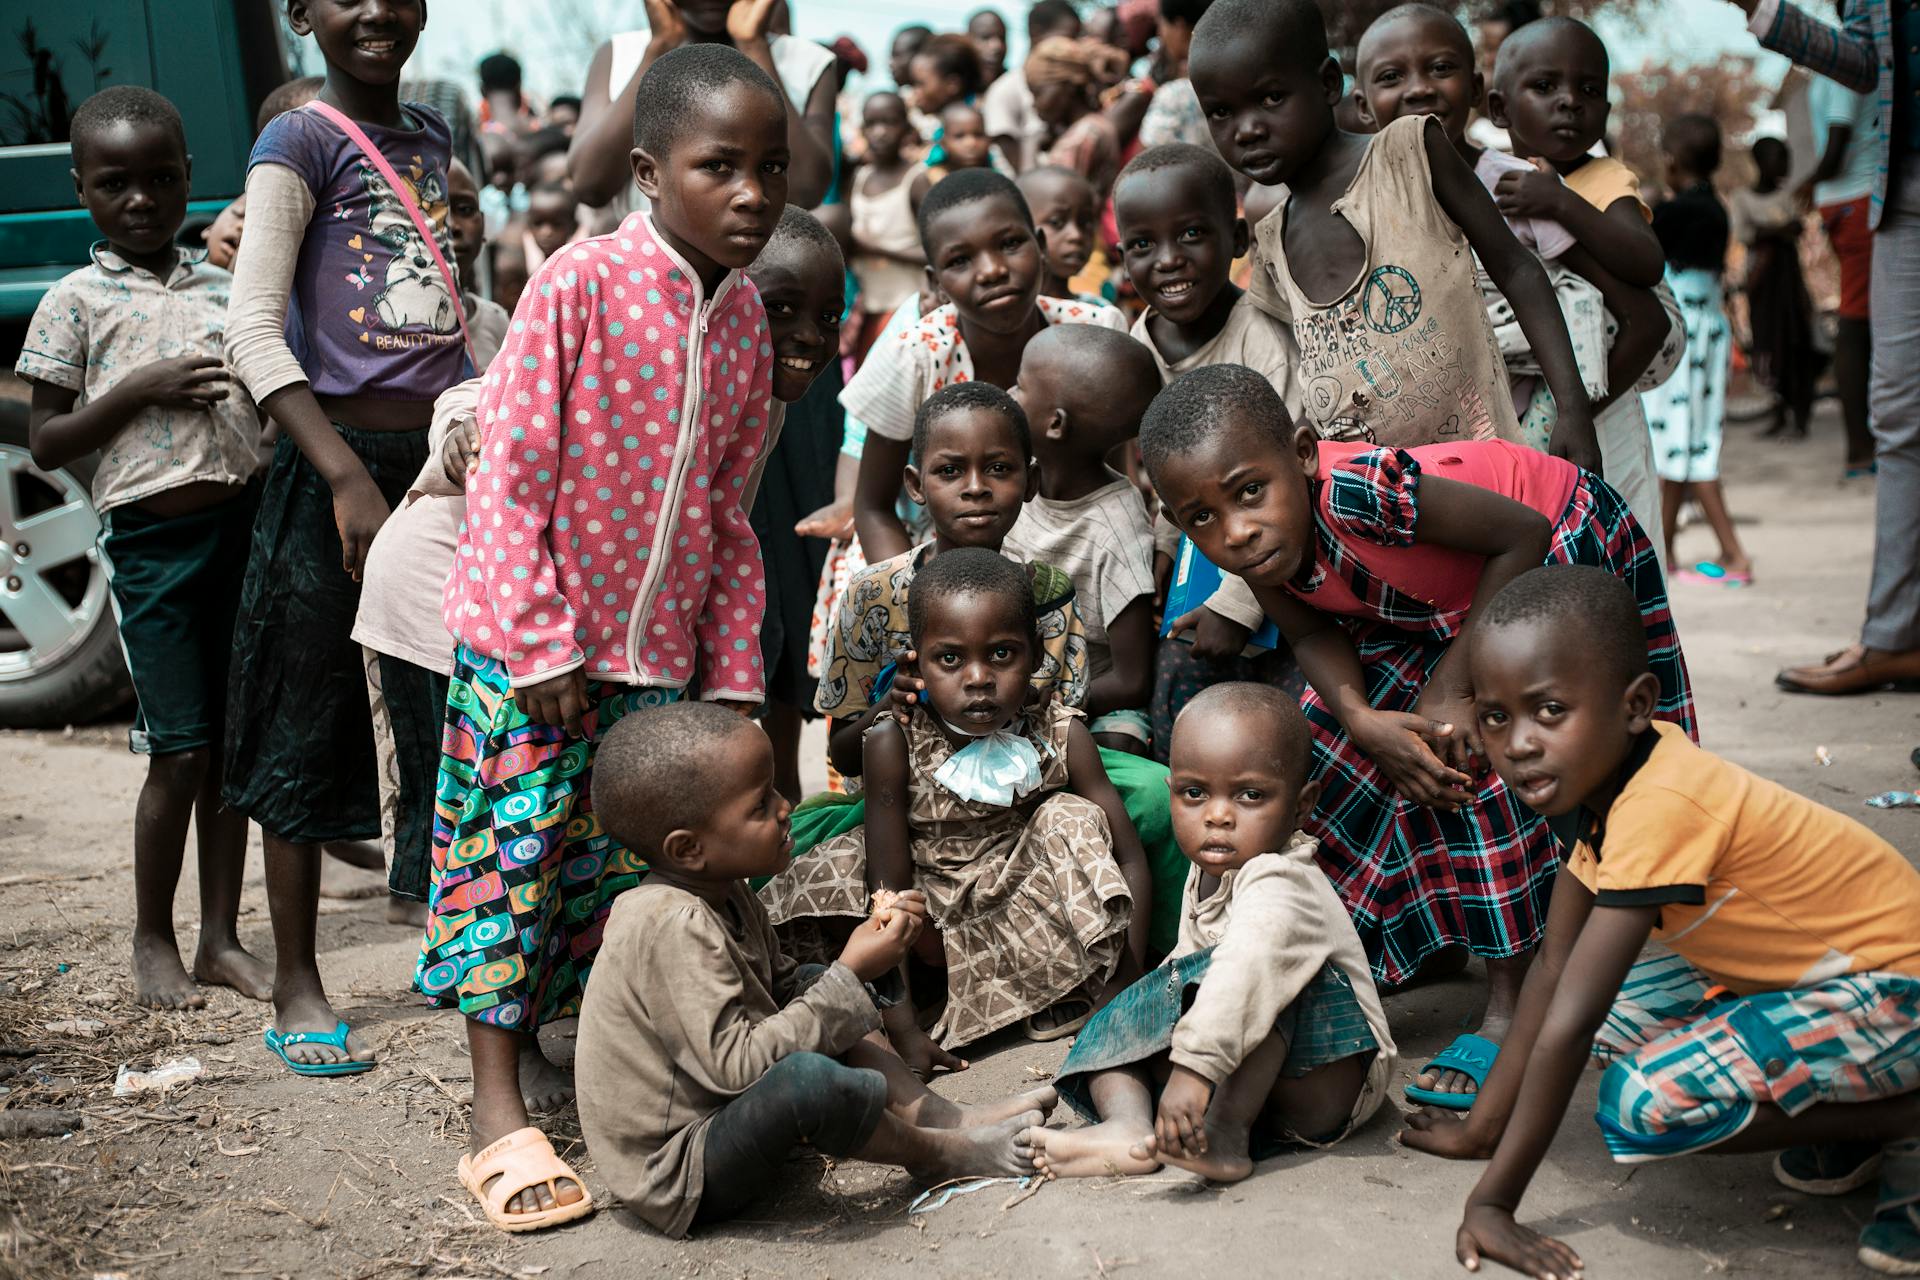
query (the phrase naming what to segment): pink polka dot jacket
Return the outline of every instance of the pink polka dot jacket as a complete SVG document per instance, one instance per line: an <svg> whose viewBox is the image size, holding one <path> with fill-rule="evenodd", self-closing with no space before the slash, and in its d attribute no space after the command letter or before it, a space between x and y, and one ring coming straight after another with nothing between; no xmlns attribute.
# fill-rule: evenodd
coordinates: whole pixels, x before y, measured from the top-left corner
<svg viewBox="0 0 1920 1280"><path fill-rule="evenodd" d="M647 214L633 213L611 234L572 245L549 259L528 284L502 348L488 368L479 402L480 462L468 479L467 513L443 603L447 628L463 645L503 663L515 688L580 668L593 680L671 688L684 688L698 675L704 698L759 701L765 688L759 638L765 607L764 565L744 504L750 475L767 443L773 354L759 294L741 272L730 272L709 299L687 263L658 236Z"/></svg>

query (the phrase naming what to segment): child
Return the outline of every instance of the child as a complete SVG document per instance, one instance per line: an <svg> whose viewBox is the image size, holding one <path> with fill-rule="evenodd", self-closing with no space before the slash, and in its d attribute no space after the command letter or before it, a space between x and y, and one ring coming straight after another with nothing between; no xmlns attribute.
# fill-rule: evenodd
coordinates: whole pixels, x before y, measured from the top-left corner
<svg viewBox="0 0 1920 1280"><path fill-rule="evenodd" d="M1559 459L1503 441L1464 442L1399 451L1317 440L1309 423L1295 428L1269 384L1248 369L1215 365L1186 375L1158 395L1142 423L1141 452L1172 519L1214 564L1245 579L1288 643L1313 689L1303 704L1314 732L1321 799L1305 828L1320 841L1318 857L1366 944L1377 981L1402 985L1444 947L1463 945L1487 960L1491 995L1478 1036L1463 1036L1423 1071L1409 1097L1464 1109L1509 1021L1529 952L1538 941L1558 845L1548 827L1497 781L1473 791L1474 736L1466 662L1473 645L1475 612L1507 581L1544 560L1598 564L1629 582L1644 614L1649 658L1660 679L1659 713L1692 732L1692 698L1659 571L1644 533L1605 483Z"/></svg>
<svg viewBox="0 0 1920 1280"><path fill-rule="evenodd" d="M88 266L63 278L40 300L15 369L32 387L29 441L35 464L53 470L100 450L91 493L103 525L101 548L138 709L128 745L150 761L135 812L133 967L136 1003L162 1010L203 1007L195 981L230 986L254 1000L270 995L270 969L240 945L236 928L247 835L245 817L222 806L219 795L228 659L240 586L233 571L250 537L259 492L251 485L261 421L243 385L233 385L221 358L231 276L173 243L185 216L191 169L181 116L169 101L145 88L123 85L94 94L74 113L71 136L76 194L103 237ZM181 961L173 925L173 905L190 817L198 830L201 924L191 977ZM87 544L58 548L50 529L31 536L22 525L20 555L78 556Z"/></svg>
<svg viewBox="0 0 1920 1280"><path fill-rule="evenodd" d="M953 102L974 103L984 85L979 49L969 36L955 33L942 33L927 39L912 56L909 66L910 90L917 110L929 116L937 116ZM939 163L939 139L936 132L930 163Z"/></svg>
<svg viewBox="0 0 1920 1280"><path fill-rule="evenodd" d="M1091 184L1100 203L1104 205L1120 166L1122 149L1118 130L1100 109L1100 94L1123 79L1129 61L1125 52L1095 39L1054 37L1031 48L1022 72L1033 91L1034 113L1050 129L1053 139L1039 158L1039 164L1062 166L1082 176Z"/></svg>
<svg viewBox="0 0 1920 1280"><path fill-rule="evenodd" d="M969 103L957 101L945 107L938 118L942 144L941 163L930 165L911 181L909 200L916 221L928 191L951 173L971 169L992 169L996 171L1008 171L987 134L984 118L979 109Z"/></svg>
<svg viewBox="0 0 1920 1280"><path fill-rule="evenodd" d="M1312 736L1294 698L1265 684L1231 683L1210 687L1188 703L1175 728L1171 759L1175 833L1191 867L1184 887L1179 946L1162 966L1136 983L1088 1022L1057 1076L1062 1093L1092 1128L1033 1131L1034 1166L1050 1178L1150 1173L1164 1161L1216 1181L1239 1181L1252 1172L1252 1155L1291 1141L1330 1147L1369 1119L1385 1100L1397 1054L1360 939L1314 859L1315 840L1299 828L1313 809L1320 785L1309 781Z"/></svg>
<svg viewBox="0 0 1920 1280"><path fill-rule="evenodd" d="M581 1124L600 1171L624 1204L657 1229L673 1236L735 1216L777 1182L789 1154L804 1143L827 1156L899 1164L926 1181L1023 1173L1032 1157L1024 1135L1055 1103L1048 1087L991 1106L961 1107L927 1090L875 1034L880 1019L868 985L893 974L923 927L928 903L916 890L899 894L852 930L835 963L811 974L786 956L747 880L788 866L788 805L774 785L772 753L762 733L711 705L680 704L616 725L603 742L593 790L596 807L610 834L652 864L645 881L614 904L601 946L604 964L583 1004L578 1053Z"/></svg>
<svg viewBox="0 0 1920 1280"><path fill-rule="evenodd" d="M1765 434L1770 438L1805 440L1817 380L1824 364L1813 335L1810 302L1799 260L1799 242L1808 208L1803 191L1785 185L1792 169L1792 156L1785 142L1775 137L1762 137L1750 147L1756 174L1754 186L1733 192L1728 206L1732 234L1746 249L1744 288L1751 334L1752 369L1757 380L1775 394L1774 421Z"/></svg>
<svg viewBox="0 0 1920 1280"><path fill-rule="evenodd" d="M1696 499L1719 543L1719 559L1673 571L1676 579L1716 580L1735 587L1752 584L1752 562L1741 545L1719 481L1719 466L1732 342L1721 281L1730 233L1729 218L1710 181L1720 162L1721 138L1717 123L1706 115L1686 114L1670 121L1662 136L1668 185L1675 194L1655 209L1653 227L1667 258L1667 278L1686 318L1687 358L1683 372L1643 398L1654 442L1655 467L1661 481L1668 563L1673 564L1680 508L1688 496Z"/></svg>
<svg viewBox="0 0 1920 1280"><path fill-rule="evenodd" d="M1027 340L1049 325L1087 323L1125 331L1125 318L1113 308L1045 298L1039 292L1045 268L1031 213L1014 182L990 171L966 170L947 178L929 193L919 212L920 239L928 258L927 283L951 300L925 315L896 342L878 344L841 396L849 415L867 425L855 499L855 514L865 555L870 563L901 554L910 546L905 528L894 510L920 404L949 383L978 380L1000 388L1013 385Z"/></svg>
<svg viewBox="0 0 1920 1280"><path fill-rule="evenodd" d="M441 396L430 433L430 455L369 549L352 639L364 648L380 786L381 835L388 863L389 921L424 929L431 871L435 795L448 689L456 645L441 616L440 597L455 561L459 527L466 514L464 483L478 441L471 410L478 390L470 382ZM448 169L448 224L476 363L483 371L501 347L512 318L497 305L476 295L474 269L486 239L474 176L456 159Z"/></svg>
<svg viewBox="0 0 1920 1280"><path fill-rule="evenodd" d="M541 1024L576 1013L612 899L636 881L645 864L595 822L588 797L595 747L619 718L681 699L696 681L703 697L750 711L764 693L757 638L764 610L762 561L743 496L765 448L774 362L758 293L737 275L768 244L786 199L787 108L777 85L742 54L723 45L693 44L666 53L647 70L635 115L634 179L652 208L551 260L531 284L479 402L480 464L467 483L471 509L445 596L446 625L460 643L449 698L428 924L415 983L432 1001L465 1014L474 1075L471 1152L462 1179L497 1227L523 1231L570 1220L591 1209L584 1187L528 1120L518 1080L520 1054ZM684 364L678 350L690 329L708 336Z"/></svg>
<svg viewBox="0 0 1920 1280"><path fill-rule="evenodd" d="M1473 249L1515 309L1562 411L1552 432L1551 451L1597 472L1600 462L1578 369L1546 273L1514 236L1437 123L1407 118L1370 137L1340 130L1333 115L1344 85L1338 64L1329 56L1321 11L1309 0L1218 0L1196 26L1188 66L1217 147L1227 162L1258 184L1286 183L1291 195L1258 225L1252 291L1263 307L1292 326L1300 351L1306 416L1324 437L1367 440L1393 447L1486 438L1517 439L1519 429L1502 364L1473 275Z"/></svg>
<svg viewBox="0 0 1920 1280"><path fill-rule="evenodd" d="M526 271L529 276L537 273L546 260L582 236L577 204L571 190L561 182L545 182L529 190L522 245Z"/></svg>
<svg viewBox="0 0 1920 1280"><path fill-rule="evenodd" d="M433 399L468 374L457 288L443 271L450 128L437 111L401 100L397 85L426 18L422 0L391 3L379 39L368 38L355 8L301 1L288 8L293 31L313 36L327 65L327 82L315 102L272 120L254 144L247 180L248 213L230 308L228 347L234 370L281 429L254 528L234 634L229 686L223 800L261 825L276 952L275 1025L263 1034L269 1049L298 1075L341 1075L369 1070L375 1058L326 998L314 951L319 849L326 842L373 838L381 831L376 759L362 651L351 637L367 550L426 462ZM338 122L343 118L367 138L379 162Z"/></svg>
<svg viewBox="0 0 1920 1280"><path fill-rule="evenodd" d="M1146 707L1153 689L1153 531L1139 489L1105 461L1117 449L1138 436L1139 414L1161 385L1150 351L1129 336L1089 325L1044 330L1026 346L1014 395L1029 420L1039 485L1006 538L1006 550L1015 560L1056 565L1073 579L1076 612L1086 629L1088 685L1084 707L1094 739L1102 747L1147 756L1152 734Z"/></svg>
<svg viewBox="0 0 1920 1280"><path fill-rule="evenodd" d="M939 935L929 957L945 970L946 1003L931 1034L944 1048L967 1044L1025 1018L1035 1038L1052 1039L1073 1032L1105 997L1141 971L1153 891L1144 850L1078 712L1052 699L1029 708L1030 683L1041 652L1029 571L980 546L945 552L917 574L909 610L909 634L920 691L909 710L879 719L862 738L866 823L826 842L774 879L761 893L776 927L804 920L864 918L873 891L923 890ZM910 996L886 1013L886 1026L897 1045L918 1028Z"/></svg>
<svg viewBox="0 0 1920 1280"><path fill-rule="evenodd" d="M1079 299L1069 284L1085 270L1096 246L1098 203L1091 185L1077 172L1057 165L1045 165L1021 175L1016 182L1032 213L1041 242L1046 272L1040 296L1064 300L1083 300L1099 304L1099 298Z"/></svg>
<svg viewBox="0 0 1920 1280"><path fill-rule="evenodd" d="M910 132L904 101L895 93L883 92L870 95L863 107L861 132L868 156L848 186L855 248L852 267L859 286L860 327L854 349L855 362L863 360L898 306L917 291L925 273L925 254L921 247L910 196L914 181L923 171L922 166L906 159L902 152Z"/></svg>
<svg viewBox="0 0 1920 1280"><path fill-rule="evenodd" d="M1579 1275L1574 1250L1515 1221L1525 1191L1560 1123L1587 1058L1603 1068L1596 1121L1612 1158L1626 1164L1701 1152L1779 1151L1773 1176L1789 1189L1834 1196L1881 1177L1878 1210L1860 1234L1859 1261L1888 1275L1920 1271L1920 876L1897 850L1855 821L1706 752L1654 714L1661 693L1641 643L1642 615L1625 584L1592 568L1552 567L1523 574L1489 603L1476 630L1471 670L1479 725L1496 772L1537 813L1576 822L1581 837L1557 880L1541 961L1529 977L1505 1051L1468 1118L1416 1114L1400 1137L1405 1145L1455 1159L1492 1159L1465 1206L1455 1254L1471 1271L1484 1256L1538 1277ZM1649 940L1672 949L1642 959Z"/></svg>

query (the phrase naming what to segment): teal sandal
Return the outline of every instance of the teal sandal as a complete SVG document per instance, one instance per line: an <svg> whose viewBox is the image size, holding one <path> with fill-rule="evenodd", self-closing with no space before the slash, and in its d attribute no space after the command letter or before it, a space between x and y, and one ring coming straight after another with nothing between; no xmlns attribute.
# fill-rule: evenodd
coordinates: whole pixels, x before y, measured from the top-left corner
<svg viewBox="0 0 1920 1280"><path fill-rule="evenodd" d="M1463 1033L1423 1068L1421 1074L1451 1070L1467 1076L1475 1082L1475 1093L1455 1093L1438 1091L1410 1084L1403 1090L1409 1102L1457 1111L1470 1110L1493 1065L1499 1051L1499 1045L1477 1034Z"/></svg>
<svg viewBox="0 0 1920 1280"><path fill-rule="evenodd" d="M277 1056L290 1071L303 1076L336 1076L362 1073L371 1069L376 1063L348 1058L341 1061L318 1063L301 1063L290 1058L286 1051L288 1047L309 1043L331 1046L346 1055L349 1051L346 1042L351 1029L343 1019L332 1032L281 1033L270 1027L263 1031L263 1040L267 1048Z"/></svg>

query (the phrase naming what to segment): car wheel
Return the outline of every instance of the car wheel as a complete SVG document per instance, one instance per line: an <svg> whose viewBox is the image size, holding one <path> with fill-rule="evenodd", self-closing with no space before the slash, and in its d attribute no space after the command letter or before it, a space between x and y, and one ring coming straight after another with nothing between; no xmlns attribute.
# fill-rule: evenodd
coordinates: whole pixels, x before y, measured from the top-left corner
<svg viewBox="0 0 1920 1280"><path fill-rule="evenodd" d="M26 405L0 402L0 728L55 727L94 720L122 706L132 693L112 609L105 567L95 546L102 524L89 495L95 461L91 456L68 467L46 472L34 464L28 448Z"/></svg>

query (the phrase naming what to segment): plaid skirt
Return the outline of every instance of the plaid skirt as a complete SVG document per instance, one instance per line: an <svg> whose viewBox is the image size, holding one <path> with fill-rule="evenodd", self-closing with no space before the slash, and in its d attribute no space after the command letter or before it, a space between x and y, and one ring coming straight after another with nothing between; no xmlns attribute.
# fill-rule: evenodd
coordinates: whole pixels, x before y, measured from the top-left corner
<svg viewBox="0 0 1920 1280"><path fill-rule="evenodd" d="M572 738L563 728L530 721L519 707L502 664L461 647L450 682L436 803L428 923L416 967L415 986L434 1003L504 1029L531 1032L548 1022L576 1015L614 897L637 884L648 868L643 859L604 833L593 812L590 795L593 758L606 732L626 714L678 701L682 691L588 681L583 738Z"/></svg>
<svg viewBox="0 0 1920 1280"><path fill-rule="evenodd" d="M1644 958L1632 968L1593 1045L1593 1060L1604 1067L1595 1119L1615 1162L1643 1162L1702 1151L1744 1130L1764 1103L1795 1117L1818 1103L1858 1103L1893 1097L1920 1088L1920 979L1896 973L1856 973L1803 988L1735 996L1675 954Z"/></svg>
<svg viewBox="0 0 1920 1280"><path fill-rule="evenodd" d="M1387 986L1406 982L1431 954L1458 944L1485 958L1506 958L1534 948L1541 937L1560 848L1545 819L1516 799L1497 775L1489 774L1467 806L1451 814L1406 800L1395 791L1375 762L1359 750L1319 696L1309 688L1301 701L1314 736L1314 775L1324 790L1304 829L1319 840L1318 861L1344 902L1369 956L1376 980ZM1653 546L1618 494L1596 477L1583 473L1555 530L1545 563L1598 566L1622 578L1635 593L1645 626L1650 667L1661 683L1658 718L1678 723L1697 739L1693 696ZM1379 623L1343 619L1359 655L1372 707L1409 713L1449 644Z"/></svg>

